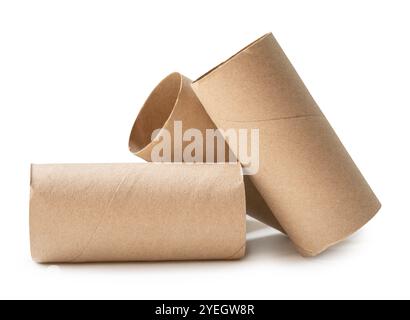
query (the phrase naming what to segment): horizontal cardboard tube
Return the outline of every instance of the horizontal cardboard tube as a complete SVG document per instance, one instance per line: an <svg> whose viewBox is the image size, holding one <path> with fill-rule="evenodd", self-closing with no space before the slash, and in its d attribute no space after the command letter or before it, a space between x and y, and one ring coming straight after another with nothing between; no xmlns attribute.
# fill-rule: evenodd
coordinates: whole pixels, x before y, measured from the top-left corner
<svg viewBox="0 0 410 320"><path fill-rule="evenodd" d="M314 256L355 232L372 218L380 208L380 203L345 149L272 34L267 34L244 49L194 82L192 86L207 112L219 129L260 129L260 168L258 174L249 177L283 228L302 254L308 256Z"/></svg>
<svg viewBox="0 0 410 320"><path fill-rule="evenodd" d="M147 161L152 161L151 155L154 148L159 142L153 141L151 137L154 131L158 129L168 130L171 134L171 145L174 146L177 134L174 129L175 122L178 121L182 123L182 132L192 128L200 130L204 137L207 129L215 129L217 128L204 109L201 103L192 89L191 85L192 81L186 77L178 73L172 73L159 83L150 95L138 115L131 132L129 142L129 147L130 151L139 157ZM245 177L247 212L254 218L283 232L282 228L249 178ZM172 154L172 161L179 162L183 161L180 156L178 159L174 152L174 148L171 148ZM176 148L177 152L186 147L189 142L185 142ZM204 144L204 149L202 162L206 162L206 144ZM228 161L230 153L226 152L224 160ZM228 152L229 148L227 145L226 149Z"/></svg>
<svg viewBox="0 0 410 320"><path fill-rule="evenodd" d="M146 163L141 164L39 165L32 165L31 173L30 222L31 249L33 260L42 263L58 263L189 260L238 259L245 254L246 214L244 184L240 164L164 164Z"/></svg>

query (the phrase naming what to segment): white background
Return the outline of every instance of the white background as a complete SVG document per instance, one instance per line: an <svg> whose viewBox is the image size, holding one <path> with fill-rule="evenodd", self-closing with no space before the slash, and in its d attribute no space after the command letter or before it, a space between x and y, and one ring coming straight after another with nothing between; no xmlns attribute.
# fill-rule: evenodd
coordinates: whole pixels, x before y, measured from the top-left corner
<svg viewBox="0 0 410 320"><path fill-rule="evenodd" d="M289 1L187 1L84 1L14 1L0 1L0 135L1 139L0 192L0 298L203 298L224 299L249 298L410 298L410 258L409 153L410 123L410 5L408 1ZM172 71L179 71L194 79L268 31L273 32L383 204L381 212L356 235L317 258L306 259L299 256L286 238L255 222L249 222L247 258L236 262L146 263L51 266L38 265L31 261L29 247L28 212L30 163L77 162L130 162L138 160L128 152L128 136L135 117L148 94L161 79Z"/></svg>

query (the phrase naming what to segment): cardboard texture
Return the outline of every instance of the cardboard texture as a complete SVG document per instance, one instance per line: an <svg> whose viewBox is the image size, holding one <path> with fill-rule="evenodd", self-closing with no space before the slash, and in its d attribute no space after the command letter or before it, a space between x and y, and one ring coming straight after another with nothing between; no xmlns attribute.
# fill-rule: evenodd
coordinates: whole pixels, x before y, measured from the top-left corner
<svg viewBox="0 0 410 320"><path fill-rule="evenodd" d="M216 129L215 125L206 112L191 87L192 81L186 77L178 73L172 73L159 83L148 98L137 117L131 132L129 142L129 147L130 151L139 157L147 161L152 161L151 156L152 149L160 142L152 139L153 132L158 129L166 129L171 133L172 145L177 145L174 138L178 133L174 132L174 125L176 121L181 121L182 125L182 132L192 128L200 130L204 137L207 129ZM249 215L283 232L282 228L261 196L249 178L245 177L247 211ZM172 161L179 162L183 161L174 154L174 148L172 148ZM184 142L175 149L178 153L190 142ZM205 150L206 144L204 142L203 162L206 162ZM228 161L229 157L228 151L225 155L225 160ZM227 146L226 150L230 150ZM215 157L214 161L218 161Z"/></svg>
<svg viewBox="0 0 410 320"><path fill-rule="evenodd" d="M353 233L371 219L377 212L381 205L345 149L272 34L267 34L194 82L193 88L207 112L217 127L223 129L258 128L260 132L260 168L258 173L250 178L283 228L302 254L308 256L314 256Z"/></svg>
<svg viewBox="0 0 410 320"><path fill-rule="evenodd" d="M147 163L139 164L32 165L31 178L30 217L31 251L34 260L41 263L77 263L75 262L190 260L213 259L237 259L243 257L245 250L246 221L245 216L245 194L241 166L237 164L162 164Z"/></svg>

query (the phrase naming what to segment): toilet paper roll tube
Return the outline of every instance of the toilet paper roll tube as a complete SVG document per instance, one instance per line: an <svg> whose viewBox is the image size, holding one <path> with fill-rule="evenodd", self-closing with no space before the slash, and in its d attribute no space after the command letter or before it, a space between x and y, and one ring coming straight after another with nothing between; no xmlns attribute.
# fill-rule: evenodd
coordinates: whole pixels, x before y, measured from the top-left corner
<svg viewBox="0 0 410 320"><path fill-rule="evenodd" d="M238 259L244 256L245 250L246 217L245 210L245 194L241 166L237 164L164 164L145 163L139 164L31 165L30 227L31 249L33 260L42 263L115 262L126 261L201 260L226 259Z"/></svg>
<svg viewBox="0 0 410 320"><path fill-rule="evenodd" d="M377 212L381 205L364 178L312 97L272 34L267 34L244 49L194 82L192 87L215 125L221 129L259 129L260 135L259 172L250 178L280 224L303 255L314 256L353 233L369 221ZM243 161L238 154L239 161Z"/></svg>
<svg viewBox="0 0 410 320"><path fill-rule="evenodd" d="M150 95L138 115L132 129L129 140L129 147L130 151L139 157L147 161L153 161L151 156L153 152L158 144L164 142L160 139L156 139L155 132L159 135L162 133L156 129L160 129L170 133L171 155L169 161L179 162L184 161L183 155L183 151L190 142L188 141L181 141L185 132L190 129L198 129L204 138L208 129L217 129L194 92L191 86L192 81L179 73L172 73L160 82ZM262 222L275 228L283 232L283 229L247 175L244 178L246 189L246 201L248 214ZM207 144L204 140L201 162L207 162L206 155ZM228 147L225 148L226 152L224 156L224 161L229 161ZM218 161L217 156L210 161Z"/></svg>

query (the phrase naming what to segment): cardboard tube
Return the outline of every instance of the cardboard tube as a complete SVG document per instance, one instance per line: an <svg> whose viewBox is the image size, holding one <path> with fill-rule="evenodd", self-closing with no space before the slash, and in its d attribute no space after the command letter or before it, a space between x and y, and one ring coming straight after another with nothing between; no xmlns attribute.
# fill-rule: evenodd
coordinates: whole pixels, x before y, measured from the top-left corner
<svg viewBox="0 0 410 320"><path fill-rule="evenodd" d="M186 130L194 128L200 130L205 138L207 129L216 129L216 127L204 109L201 103L192 89L191 85L192 81L186 77L178 73L173 73L160 82L148 98L141 110L135 122L130 135L129 144L130 151L139 157L147 161L152 161L151 156L152 151L159 142L152 138L153 132L158 129L168 130L171 134L171 145L177 147L171 149L171 160L175 162L180 162L184 160L173 152L176 150L179 155L181 150L185 148L189 142L185 142L178 144L182 139L181 132L176 132L175 127L175 122L178 121L182 123L181 130L183 134ZM247 210L249 215L283 232L282 228L257 190L248 177L245 178ZM204 142L203 162L206 162L205 151L206 145ZM225 156L225 160L229 160L228 151ZM226 150L230 150L227 146Z"/></svg>
<svg viewBox="0 0 410 320"><path fill-rule="evenodd" d="M33 260L42 263L56 263L183 260L236 259L243 257L245 250L246 225L244 184L240 164L162 164L146 163L142 164L41 165L32 165L31 176L30 219L31 249Z"/></svg>
<svg viewBox="0 0 410 320"><path fill-rule="evenodd" d="M250 178L288 235L303 255L314 256L353 233L370 220L377 212L381 205L345 149L272 34L267 34L194 82L193 88L214 123L221 129L260 129L260 168L258 173Z"/></svg>

